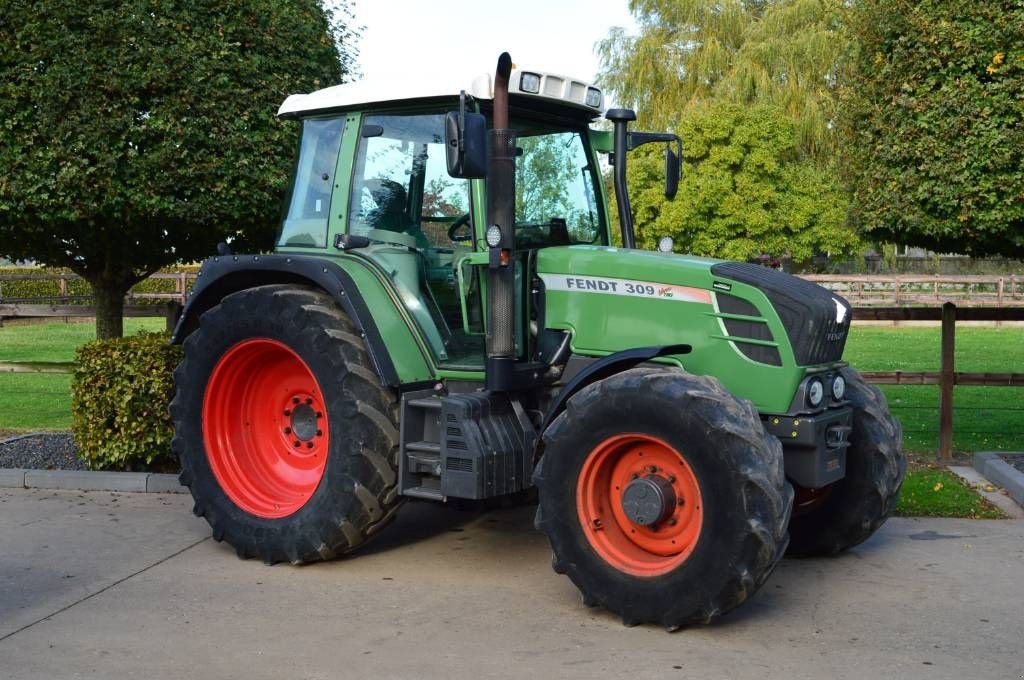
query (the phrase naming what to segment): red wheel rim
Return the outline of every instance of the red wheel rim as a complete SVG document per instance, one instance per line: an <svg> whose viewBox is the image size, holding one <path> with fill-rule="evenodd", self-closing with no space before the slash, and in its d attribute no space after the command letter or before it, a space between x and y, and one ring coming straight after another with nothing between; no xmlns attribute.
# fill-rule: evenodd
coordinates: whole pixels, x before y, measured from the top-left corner
<svg viewBox="0 0 1024 680"><path fill-rule="evenodd" d="M590 544L602 559L618 570L635 576L652 577L667 573L685 562L694 549L700 536L703 516L701 493L696 477L683 456L663 440L643 434L624 434L608 438L593 449L583 464L577 483L577 512L582 529ZM623 492L632 481L647 477L670 490L664 513L656 523L645 526L632 520L623 504Z"/></svg>
<svg viewBox="0 0 1024 680"><path fill-rule="evenodd" d="M206 388L203 407L203 438L209 463L220 486L235 504L248 513L265 518L281 518L294 513L308 501L318 486L325 470L329 441L327 415L321 390L309 367L292 349L278 341L260 338L242 341L229 349L215 366Z"/></svg>

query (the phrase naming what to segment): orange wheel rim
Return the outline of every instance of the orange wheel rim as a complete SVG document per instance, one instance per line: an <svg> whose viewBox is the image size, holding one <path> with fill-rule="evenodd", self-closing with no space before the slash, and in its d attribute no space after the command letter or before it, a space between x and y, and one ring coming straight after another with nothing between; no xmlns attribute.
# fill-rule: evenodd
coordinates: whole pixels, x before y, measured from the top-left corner
<svg viewBox="0 0 1024 680"><path fill-rule="evenodd" d="M691 467L677 450L661 439L643 434L623 434L608 438L593 449L584 462L578 478L576 494L578 517L585 536L598 555L617 570L636 576L651 577L667 573L685 562L693 552L701 533L703 516L702 501L699 485Z"/></svg>
<svg viewBox="0 0 1024 680"><path fill-rule="evenodd" d="M285 517L297 511L313 496L325 472L329 448L329 434L324 397L312 371L296 352L281 342L266 338L254 338L236 344L218 361L208 381L203 403L203 438L209 464L221 488L238 507L255 516L272 519Z"/></svg>

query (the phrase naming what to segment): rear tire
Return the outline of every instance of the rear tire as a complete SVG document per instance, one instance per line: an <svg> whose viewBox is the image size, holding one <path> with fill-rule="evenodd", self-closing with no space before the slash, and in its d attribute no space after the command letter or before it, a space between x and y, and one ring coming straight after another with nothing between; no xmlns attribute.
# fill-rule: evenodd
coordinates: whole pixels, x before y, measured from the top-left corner
<svg viewBox="0 0 1024 680"><path fill-rule="evenodd" d="M320 290L273 284L249 289L228 296L201 316L199 328L185 340L184 359L175 372L177 392L170 408L176 431L172 446L182 461L181 483L189 487L195 501L194 512L209 522L215 539L229 542L242 558L259 557L269 564L285 560L296 564L328 559L357 547L394 517L400 502L396 489L398 444L397 407L393 395L379 384L360 336L351 320Z"/></svg>
<svg viewBox="0 0 1024 680"><path fill-rule="evenodd" d="M847 398L853 407L853 425L847 457L846 477L825 489L819 500L803 513L795 513L791 521L789 555L799 557L834 555L866 541L889 517L896 507L907 464L901 449L902 433L900 424L890 413L885 398L878 389L864 382L863 378L852 368L844 368L842 372L847 384Z"/></svg>
<svg viewBox="0 0 1024 680"><path fill-rule="evenodd" d="M793 491L784 478L781 444L766 434L752 403L732 397L715 379L668 369L637 368L588 385L568 401L567 408L544 433L544 453L534 477L541 498L535 525L551 539L554 571L568 575L589 605L603 605L629 625L652 622L670 629L697 622L707 622L741 604L763 584L784 552ZM664 500L650 523L623 501L624 488L637 480L657 482L660 490L637 486L641 499L653 493Z"/></svg>

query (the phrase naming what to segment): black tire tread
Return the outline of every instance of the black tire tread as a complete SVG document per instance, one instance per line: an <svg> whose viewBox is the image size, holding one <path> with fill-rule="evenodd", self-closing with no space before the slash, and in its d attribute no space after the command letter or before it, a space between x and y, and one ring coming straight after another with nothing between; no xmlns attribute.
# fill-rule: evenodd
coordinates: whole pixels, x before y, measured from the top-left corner
<svg viewBox="0 0 1024 680"><path fill-rule="evenodd" d="M535 472L534 481L542 495L534 524L552 541L552 569L568 576L582 592L583 600L588 606L601 605L622 617L624 624L657 623L671 630L694 623L707 623L733 609L751 596L766 580L784 554L788 538L787 527L794 493L784 478L781 446L777 439L766 434L753 404L730 394L713 378L683 373L677 370L654 368L636 368L589 385L570 399L565 410L543 434L545 452ZM672 605L671 593L665 593L665 607L652 615L650 608L629 596L614 598L596 589L585 567L561 556L566 553L562 529L569 518L547 516L544 501L548 485L556 482L551 478L552 450L576 437L582 414L597 404L609 400L613 391L652 392L672 404L697 412L721 443L722 454L729 457L728 465L735 485L741 490L740 501L745 518L741 549L717 588L708 591L699 606L683 610ZM693 584L702 590L707 584Z"/></svg>
<svg viewBox="0 0 1024 680"><path fill-rule="evenodd" d="M902 429L900 423L891 415L885 397L878 388L866 383L857 371L848 367L841 370L847 384L847 398L854 407L853 429L847 464L847 477L837 483L821 506L804 515L795 516L791 524L790 556L800 557L836 555L865 541L883 525L895 510L905 473L906 461L902 451Z"/></svg>
<svg viewBox="0 0 1024 680"><path fill-rule="evenodd" d="M316 289L287 285L271 285L248 289L228 296L201 316L199 329L185 340L185 358L175 371L176 384L185 385L191 377L190 357L203 351L203 324L214 324L239 318L254 306L269 304L316 348L332 369L329 379L340 382L344 394L354 400L356 406L345 417L358 418L374 440L386 443L383 451L362 444L356 448L365 464L353 467L361 477L349 476L346 483L354 510L339 516L319 517L296 530L274 540L261 541L239 536L233 520L215 509L197 481L199 476L193 456L206 454L194 451L197 434L185 419L186 391L179 389L171 403L171 414L177 425L172 447L182 462L181 483L190 489L195 501L194 513L210 523L215 540L226 540L234 546L240 559L259 558L269 564L282 561L300 564L331 559L356 548L394 519L403 499L397 494L398 424L398 403L394 394L382 385L369 367L370 359L355 324L325 293Z"/></svg>

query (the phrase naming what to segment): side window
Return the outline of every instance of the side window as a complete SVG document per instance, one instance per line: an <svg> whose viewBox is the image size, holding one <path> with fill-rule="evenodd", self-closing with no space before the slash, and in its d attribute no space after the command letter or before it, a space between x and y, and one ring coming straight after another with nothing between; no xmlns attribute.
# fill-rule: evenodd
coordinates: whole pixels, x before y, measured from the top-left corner
<svg viewBox="0 0 1024 680"><path fill-rule="evenodd" d="M344 124L344 120L340 118L328 119L308 119L303 121L299 155L290 195L278 242L278 246L297 246L326 247L332 190L335 182L335 171Z"/></svg>

